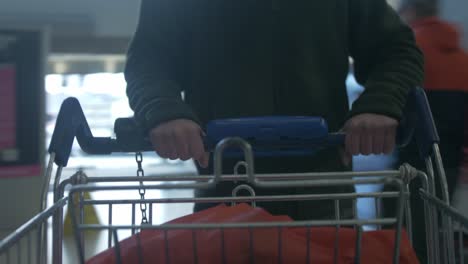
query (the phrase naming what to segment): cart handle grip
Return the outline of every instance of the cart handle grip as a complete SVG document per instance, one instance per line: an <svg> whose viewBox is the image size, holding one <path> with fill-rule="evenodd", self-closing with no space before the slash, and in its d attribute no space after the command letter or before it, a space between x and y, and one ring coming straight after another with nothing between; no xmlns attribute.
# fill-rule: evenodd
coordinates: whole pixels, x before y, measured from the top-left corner
<svg viewBox="0 0 468 264"><path fill-rule="evenodd" d="M422 88L416 87L408 92L407 100L403 112L403 116L399 124L396 141L399 148L405 148L411 141L414 138L417 143L420 156L424 158L432 154L433 145L440 142L439 136L435 124L426 94ZM130 152L141 151L152 151L153 148L147 137L132 118L121 118L116 120L115 125L115 131L117 138L118 145L122 151ZM330 146L337 146L344 145L346 134L341 133L330 133L320 144L325 147ZM305 148L312 146L317 146L317 142L290 142L290 148L299 147ZM211 143L205 142L205 146L210 150L214 149L215 142Z"/></svg>
<svg viewBox="0 0 468 264"><path fill-rule="evenodd" d="M107 137L94 137L90 129L80 104L76 98L67 98L62 104L56 122L55 127L48 150L49 154L55 153L55 163L59 166L66 167L69 159L75 137L84 152L92 154L111 154L115 148L115 140Z"/></svg>
<svg viewBox="0 0 468 264"><path fill-rule="evenodd" d="M110 154L116 152L137 152L152 151L153 148L147 137L132 118L120 118L116 120L115 127L116 139L108 137L94 137L87 122L80 104L76 98L67 98L63 103L57 118L56 124L48 151L50 153L55 153L55 163L60 166L67 166L75 136L83 152L91 154ZM406 146L414 136L418 145L420 155L425 158L432 153L432 146L440 141L434 122L427 98L422 88L414 88L409 93L407 103L404 109L404 116L401 121L398 131L397 142L400 147ZM328 135L324 141L316 142L290 142L289 149L293 148L296 146L303 149L312 146L336 146L343 145L345 140L345 135L342 133L333 133ZM209 150L213 150L215 146L216 142L205 142L205 147Z"/></svg>
<svg viewBox="0 0 468 264"><path fill-rule="evenodd" d="M420 157L423 159L432 155L433 153L433 146L440 143L440 139L427 97L423 88L419 87L410 90L406 104L403 111L404 114L399 126L397 141L401 147L405 147L414 139L418 148Z"/></svg>

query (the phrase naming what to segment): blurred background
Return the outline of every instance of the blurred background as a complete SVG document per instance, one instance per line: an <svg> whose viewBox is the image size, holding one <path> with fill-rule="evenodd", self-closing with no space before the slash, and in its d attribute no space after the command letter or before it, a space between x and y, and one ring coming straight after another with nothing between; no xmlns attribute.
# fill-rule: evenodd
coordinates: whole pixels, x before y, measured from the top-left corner
<svg viewBox="0 0 468 264"><path fill-rule="evenodd" d="M5 80L12 76L11 69L16 69L16 74L25 80L30 79L32 83L17 81L18 89L0 95L4 97L0 104L6 105L10 99L19 98L10 110L28 108L30 112L16 111L16 129L25 131L16 137L16 141L27 140L28 144L0 145L0 213L0 239L38 212L41 185L43 180L41 173L48 158L46 150L52 134L60 105L64 99L71 96L79 99L95 136L113 136L113 123L116 118L132 116L125 92L126 84L122 73L125 61L125 52L136 26L139 10L139 0L0 0L0 52L0 70L5 75L0 75ZM81 168L88 176L132 176L136 174L136 164L133 155L124 154L101 157L86 155L75 144L68 167L62 172L65 179ZM441 0L441 17L458 25L463 35L462 44L468 51L468 0ZM193 162L169 161L162 160L153 153L149 153L144 160L146 175L195 174ZM363 171L390 168L395 161L394 155L384 156L354 157L354 169ZM363 91L356 82L350 72L347 84L351 103ZM468 217L468 210L459 201L464 199L464 185L468 180L463 178L457 186L457 205ZM360 202L360 215L364 218L374 215L372 200ZM380 186L358 186L358 190L379 190ZM30 71L22 70L17 61L25 65L36 65ZM3 124L12 123L4 113ZM392 6L398 5L398 0L388 0ZM2 133L8 134L8 128L5 124ZM190 213L184 207L179 214ZM34 49L34 53L28 56L28 52Z"/></svg>

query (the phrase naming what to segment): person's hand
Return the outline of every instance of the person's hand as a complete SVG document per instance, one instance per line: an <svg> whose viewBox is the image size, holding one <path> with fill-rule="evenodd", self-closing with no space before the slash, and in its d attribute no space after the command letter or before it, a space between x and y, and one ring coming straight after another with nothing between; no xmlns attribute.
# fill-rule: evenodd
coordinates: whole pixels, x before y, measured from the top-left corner
<svg viewBox="0 0 468 264"><path fill-rule="evenodd" d="M397 120L383 115L373 114L361 114L355 116L347 121L343 129L346 134L345 150L348 155L356 155L361 154L365 155L376 154L390 154L394 150L396 135L398 124Z"/></svg>
<svg viewBox="0 0 468 264"><path fill-rule="evenodd" d="M203 132L199 125L190 120L184 119L178 119L163 123L154 128L150 132L150 139L157 154L163 158L168 158L172 160L180 159L185 161L192 158L205 168L208 166L209 158L209 154L205 151L202 138Z"/></svg>

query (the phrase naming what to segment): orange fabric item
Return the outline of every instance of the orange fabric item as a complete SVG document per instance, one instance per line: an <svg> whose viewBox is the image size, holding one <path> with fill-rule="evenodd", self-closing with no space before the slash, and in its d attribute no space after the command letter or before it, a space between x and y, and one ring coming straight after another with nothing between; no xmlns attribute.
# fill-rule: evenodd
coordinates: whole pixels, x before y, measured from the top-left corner
<svg viewBox="0 0 468 264"><path fill-rule="evenodd" d="M307 228L285 228L280 231L276 228L256 228L254 229L226 229L222 231L218 229L190 231L186 230L172 230L165 232L158 230L146 230L121 242L120 248L122 263L179 263L194 263L195 253L199 263L213 264L218 263L250 263L251 259L255 263L288 263L305 263L307 259L307 249L309 248L311 263L334 263L335 228L312 228L310 232L310 241L307 241ZM260 208L253 208L245 204L241 204L233 207L220 206L174 220L168 223L231 223L254 222L276 222L293 221L287 216L273 216ZM362 263L391 263L393 252L394 231L380 231L373 233L363 233L362 242ZM339 232L339 263L354 263L355 243L356 232L352 229L341 228ZM405 235L402 240L401 263L418 263ZM115 251L110 249L92 258L86 263L93 264L115 263Z"/></svg>
<svg viewBox="0 0 468 264"><path fill-rule="evenodd" d="M129 263L133 262L138 263L139 259L140 251L139 247L147 245L146 240L153 238L156 239L160 239L164 232L157 230L152 230L146 229L139 233L124 240L120 241L120 254L125 263ZM176 219L169 222L166 224L172 224L189 223L193 222L198 219L199 220L210 217L217 213L221 209L227 207L224 205L220 205L215 207ZM115 263L116 261L114 248L111 248L95 256L86 262L89 264ZM183 232L183 230L176 230L170 233Z"/></svg>
<svg viewBox="0 0 468 264"><path fill-rule="evenodd" d="M463 49L460 44L460 37L456 27L435 17L419 19L410 25L415 33L416 41L425 56L425 75L424 88L430 90L441 90L468 91L468 55Z"/></svg>
<svg viewBox="0 0 468 264"><path fill-rule="evenodd" d="M328 248L334 248L338 239L338 249L339 263L343 263L348 264L355 263L356 251L356 246L357 232L352 228L342 228L338 229L338 236L336 227L321 227L310 229L310 239L313 244L321 244ZM361 256L360 263L364 264L379 263L392 263L395 237L395 230L382 230L380 231L368 231L362 233L361 246ZM409 242L409 239L405 230L403 230L400 248L400 263L419 263L416 255ZM307 237L307 229L301 228L292 230L296 234L305 238Z"/></svg>

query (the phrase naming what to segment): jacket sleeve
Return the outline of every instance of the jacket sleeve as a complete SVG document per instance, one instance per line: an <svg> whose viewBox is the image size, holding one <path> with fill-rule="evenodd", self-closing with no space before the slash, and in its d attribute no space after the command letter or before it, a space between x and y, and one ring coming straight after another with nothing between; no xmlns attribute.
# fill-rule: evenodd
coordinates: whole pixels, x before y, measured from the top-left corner
<svg viewBox="0 0 468 264"><path fill-rule="evenodd" d="M125 78L127 82L127 94L131 108L134 112L137 122L141 124L147 132L162 122L180 118L190 119L196 121L197 119L190 107L183 102L181 94L183 90L183 80L186 74L184 68L187 50L184 46L189 35L184 31L184 22L186 18L184 12L188 10L182 7L182 0L142 0L138 25L128 51L125 69Z"/></svg>
<svg viewBox="0 0 468 264"><path fill-rule="evenodd" d="M372 113L386 115L397 119L401 119L403 109L409 90L422 84L423 78L423 55L416 45L413 32L407 25L403 23L396 12L383 0L349 0L350 13L349 17L350 29L349 33L350 45L350 54L354 61L354 68L356 79L365 89L363 93L354 103L349 117L363 113Z"/></svg>

